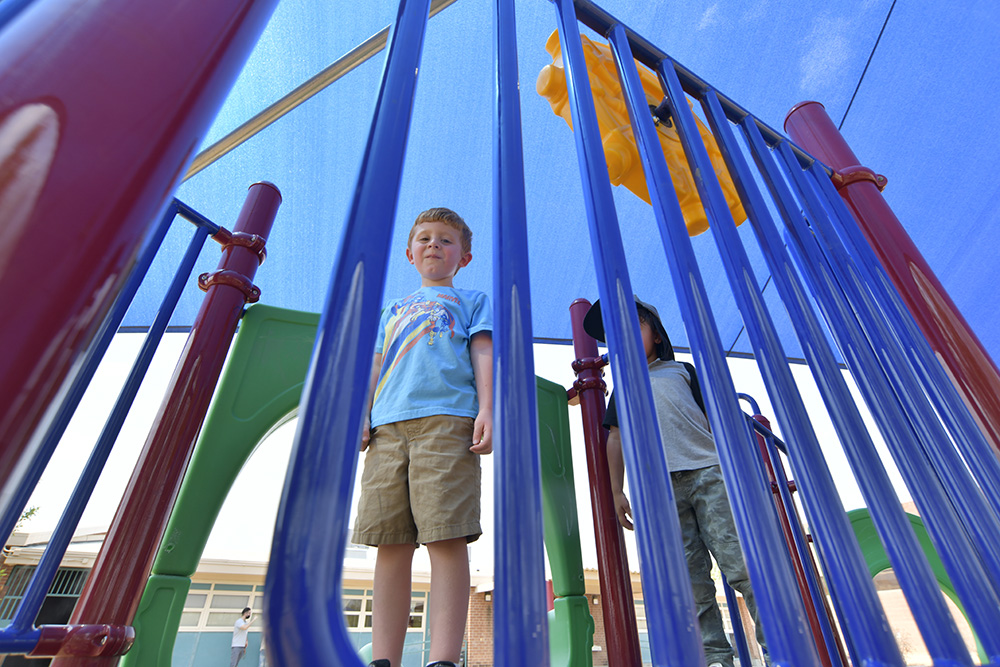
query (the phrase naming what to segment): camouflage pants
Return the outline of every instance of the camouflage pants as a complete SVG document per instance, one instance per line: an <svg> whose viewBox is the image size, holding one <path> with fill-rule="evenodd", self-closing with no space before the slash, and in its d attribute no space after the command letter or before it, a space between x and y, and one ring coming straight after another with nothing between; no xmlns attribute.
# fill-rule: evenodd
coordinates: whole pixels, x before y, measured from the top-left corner
<svg viewBox="0 0 1000 667"><path fill-rule="evenodd" d="M671 473L672 483L681 529L687 565L691 580L707 664L720 663L726 667L733 667L733 650L726 637L720 610L716 598L716 586L711 577L711 553L732 588L742 594L756 626L756 637L761 646L765 647L755 600L740 546L720 467L716 465L705 468Z"/></svg>

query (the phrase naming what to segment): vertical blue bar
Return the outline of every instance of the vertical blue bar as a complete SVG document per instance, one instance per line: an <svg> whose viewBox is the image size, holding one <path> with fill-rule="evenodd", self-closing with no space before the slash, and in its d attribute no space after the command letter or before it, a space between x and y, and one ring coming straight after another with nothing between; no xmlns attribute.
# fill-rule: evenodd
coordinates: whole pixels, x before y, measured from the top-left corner
<svg viewBox="0 0 1000 667"><path fill-rule="evenodd" d="M923 387L933 401L934 406L947 425L996 516L1000 516L1000 462L950 379L914 320L875 254L828 178L821 178L816 174L814 165L809 172L833 213L832 220L837 231L862 272L880 307L885 314L898 344L921 379Z"/></svg>
<svg viewBox="0 0 1000 667"><path fill-rule="evenodd" d="M164 333L196 263L202 248L211 231L204 227L198 227L175 274L125 383L62 515L33 575L12 623L2 633L12 632L19 635L30 630L56 574L67 547L92 494Z"/></svg>
<svg viewBox="0 0 1000 667"><path fill-rule="evenodd" d="M178 211L176 198L167 208L143 249L127 281L97 333L82 363L81 369L72 382L28 467L13 493L0 500L3 513L0 523L0 535L10 535L37 484L90 383L114 336L160 247Z"/></svg>
<svg viewBox="0 0 1000 667"><path fill-rule="evenodd" d="M769 458L792 534L797 557L802 565L813 604L821 629L831 664L845 667L838 646L838 639L831 624L824 601L824 594L819 586L818 577L797 511L789 489L789 483L775 443L774 434L763 435ZM760 414L756 406L753 413ZM754 425L761 426L755 420Z"/></svg>
<svg viewBox="0 0 1000 667"><path fill-rule="evenodd" d="M401 0L388 42L387 57L373 119L345 227L345 236L335 265L301 403L299 423L277 518L265 593L266 624L265 630L269 656L277 667L304 665L343 667L360 665L352 639L346 630L341 605L341 589L351 501L383 289L424 34L429 10L429 0Z"/></svg>
<svg viewBox="0 0 1000 667"><path fill-rule="evenodd" d="M803 482L803 500L813 509L814 531L825 536L826 547L842 565L836 576L851 594L847 602L852 608L878 614L881 608L870 584L867 570L848 523L833 479L827 467L809 464L823 460L822 450L786 360L787 356L780 342L744 249L707 152L701 140L695 119L687 104L672 62L664 59L659 66L660 75L674 110L674 116L699 193L711 214L711 228L759 365L779 421L795 446L789 449L789 455ZM890 634L874 634L860 652L863 656L889 665L900 658ZM731 176L745 199L753 181L749 174L730 168ZM790 570L787 575L791 589L785 592L786 600L802 601ZM733 137L727 122L720 127L713 127L720 145L724 137ZM774 527L780 543L780 528ZM796 613L805 612L796 605ZM763 631L768 632L769 626L766 622Z"/></svg>
<svg viewBox="0 0 1000 667"><path fill-rule="evenodd" d="M991 656L999 655L989 648L998 641L981 633L990 628L1000 627L991 619L999 609L976 554L938 481L930 475L925 462L914 461L912 454L921 450L921 444L915 441L907 416L893 397L895 393L882 373L880 365L842 293L840 284L830 269L801 217L797 214L785 217L791 234L791 245L800 258L799 264L817 296L817 301L865 399L877 421L902 475L921 508L936 547L976 630ZM930 616L929 623L942 624L948 622L945 616ZM785 172L792 181L796 178L795 170ZM950 521L938 521L944 515L950 515ZM911 600L911 609L916 613L917 607ZM799 209L792 203L794 212Z"/></svg>
<svg viewBox="0 0 1000 667"><path fill-rule="evenodd" d="M809 463L824 460L818 442L802 440L792 430L795 446L788 451L797 476L802 482L803 498L817 534L817 542L824 551L828 562L841 562L836 572L827 573L842 590L843 610L851 610L844 622L862 660L869 658L885 662L901 660L893 637L879 621L884 621L884 613L871 584L867 569L846 517L832 477L827 469ZM828 403L844 402L843 406L831 410L839 411L839 429L845 442L850 438L857 454L851 461L869 502L883 506L889 512L896 506L892 531L897 534L909 530L896 501L888 478L867 435L859 414L850 407L853 403L841 381L836 387L826 386L824 397ZM709 120L751 219L756 221L755 228L771 224L767 210L758 191L748 185L752 179L714 93L708 93L704 103ZM787 277L772 264L772 273L778 274L783 297L799 332L808 331L811 327L802 321L804 308L786 281ZM825 373L840 375L827 349L820 361L811 348L823 344L825 337L821 336L812 342L803 341L803 348L816 364L812 368L825 368ZM767 255L775 252L772 239L760 242ZM792 415L782 417L779 411L779 422L787 429L786 420L808 418ZM813 483L820 483L822 492L813 497ZM915 541L911 539L915 555L920 553Z"/></svg>
<svg viewBox="0 0 1000 667"><path fill-rule="evenodd" d="M695 257L665 162L624 28L618 23L609 33L621 82L665 250L667 254L682 315L685 320L696 364L703 376L712 427L725 480L768 643L769 654L776 665L799 665L820 664L813 644L801 641L800 628L806 625L805 614L777 522L769 494L759 476L746 473L759 465L755 448L749 447L747 426L735 400L735 392ZM694 120L669 61L662 61L661 66L679 133L694 126ZM713 193L701 186L700 193L713 227L734 224L723 199L721 208ZM691 171L696 179L705 166L696 161ZM782 352L779 363L787 370ZM667 206L674 213L668 219ZM795 394L794 383L787 389ZM680 273L680 267L685 267L686 275ZM684 145L690 157L690 145ZM714 173L710 162L707 171ZM692 136L699 137L696 127Z"/></svg>
<svg viewBox="0 0 1000 667"><path fill-rule="evenodd" d="M693 596L682 548L679 522L650 390L647 364L642 349L636 307L629 277L583 53L580 34L572 0L555 0L569 97L585 199L603 317L616 388L625 463L629 474L639 551L650 648L654 665L704 665L704 657L694 609Z"/></svg>
<svg viewBox="0 0 1000 667"><path fill-rule="evenodd" d="M6 25L15 19L20 12L24 10L36 0L7 0L0 5L0 32L6 27Z"/></svg>
<svg viewBox="0 0 1000 667"><path fill-rule="evenodd" d="M1000 549L1000 521L992 511L955 449L925 393L913 390L921 386L919 380L906 360L885 321L882 309L875 303L859 269L835 234L828 234L827 210L796 161L789 161L790 150L785 146L778 147L806 207L814 219L815 244L844 290L855 312L858 324L867 337L898 399L904 408L917 437L916 441L920 449L905 452L929 479L939 481L955 509L954 513L972 538L970 546L982 559L985 567L983 584L992 587L995 600L1000 598ZM946 512L937 516L947 521L955 519ZM925 516L932 522L938 519L929 511ZM915 498L922 511L927 503Z"/></svg>
<svg viewBox="0 0 1000 667"><path fill-rule="evenodd" d="M495 470L495 511L494 663L498 665L548 665L549 647L545 582L540 465L534 373L527 230L514 0L495 0L496 92L494 155L494 207L493 214L495 327L494 344L494 437L497 460Z"/></svg>
<svg viewBox="0 0 1000 667"><path fill-rule="evenodd" d="M943 598L920 546L903 512L877 451L826 341L826 336L813 311L759 193L754 188L745 200L762 250L769 263L776 286L788 311L815 379L836 427L846 454L872 513L877 528L932 655L937 659L957 660L968 665L968 654L953 622L947 613ZM781 214L787 220L799 217L799 210L752 118L746 118L742 125L755 160ZM747 171L717 100L710 94L706 106L712 128L725 126L726 131L715 131L732 170ZM815 285L813 290L825 310L833 300L831 289L819 290ZM841 343L845 357L864 353L855 353L853 343L846 341ZM838 603L838 611L843 618L848 609ZM850 649L856 653L853 640Z"/></svg>
<svg viewBox="0 0 1000 667"><path fill-rule="evenodd" d="M753 665L750 657L748 644L746 638L746 629L742 622L741 613L735 591L729 586L724 574L722 580L724 592L730 617L730 621L733 629L733 635L736 646L736 653L739 659L741 665Z"/></svg>

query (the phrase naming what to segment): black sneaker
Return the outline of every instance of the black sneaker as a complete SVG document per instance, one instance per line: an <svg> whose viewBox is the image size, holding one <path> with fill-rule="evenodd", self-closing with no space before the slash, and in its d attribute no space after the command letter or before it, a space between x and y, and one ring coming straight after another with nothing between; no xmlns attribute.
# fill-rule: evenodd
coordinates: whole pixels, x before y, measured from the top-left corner
<svg viewBox="0 0 1000 667"><path fill-rule="evenodd" d="M457 667L454 662L446 661L436 661L429 664L425 667Z"/></svg>
<svg viewBox="0 0 1000 667"><path fill-rule="evenodd" d="M379 659L373 661L369 663L368 667L391 667L391 662L387 659Z"/></svg>

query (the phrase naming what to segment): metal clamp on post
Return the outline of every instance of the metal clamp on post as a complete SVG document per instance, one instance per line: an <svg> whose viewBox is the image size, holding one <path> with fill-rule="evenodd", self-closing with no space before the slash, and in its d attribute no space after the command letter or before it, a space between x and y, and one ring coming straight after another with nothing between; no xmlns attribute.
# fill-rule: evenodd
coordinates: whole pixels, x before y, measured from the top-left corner
<svg viewBox="0 0 1000 667"><path fill-rule="evenodd" d="M855 165L834 171L831 177L831 180L838 191L847 186L860 181L870 181L876 185L879 191L883 191L887 184L887 178L883 175L877 174L869 168L859 165Z"/></svg>
<svg viewBox="0 0 1000 667"><path fill-rule="evenodd" d="M266 258L266 239L260 235L241 232L233 233L224 228L220 227L212 237L216 241L225 249L230 246L238 246L247 248L258 255L258 265L262 264Z"/></svg>
<svg viewBox="0 0 1000 667"><path fill-rule="evenodd" d="M237 272L228 270L224 270L211 273L204 273L199 276L198 281L198 285L201 290L207 292L209 288L215 285L225 285L237 288L243 293L246 303L256 303L259 299L261 294L260 289L256 286L245 276Z"/></svg>
<svg viewBox="0 0 1000 667"><path fill-rule="evenodd" d="M602 393L606 393L606 384L602 378L581 378L583 379L578 379L573 383L573 387L577 392L578 394L585 390L592 389L600 389Z"/></svg>

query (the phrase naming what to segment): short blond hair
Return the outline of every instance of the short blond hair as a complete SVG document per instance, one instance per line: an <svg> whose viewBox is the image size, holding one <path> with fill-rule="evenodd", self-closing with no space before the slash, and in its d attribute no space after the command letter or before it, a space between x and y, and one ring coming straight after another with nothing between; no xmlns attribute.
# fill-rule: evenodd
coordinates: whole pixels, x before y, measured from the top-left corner
<svg viewBox="0 0 1000 667"><path fill-rule="evenodd" d="M429 222L441 222L457 230L461 233L463 255L470 254L473 234L462 217L452 210L444 207L436 207L421 212L417 217L409 233L407 248L411 245L417 227L421 224Z"/></svg>

